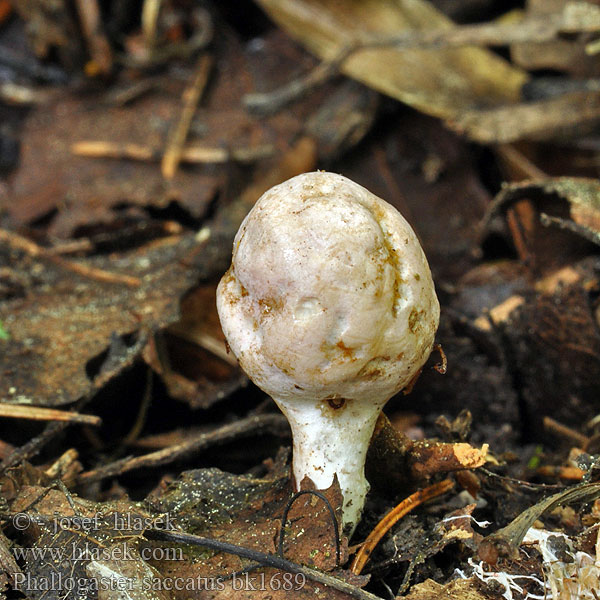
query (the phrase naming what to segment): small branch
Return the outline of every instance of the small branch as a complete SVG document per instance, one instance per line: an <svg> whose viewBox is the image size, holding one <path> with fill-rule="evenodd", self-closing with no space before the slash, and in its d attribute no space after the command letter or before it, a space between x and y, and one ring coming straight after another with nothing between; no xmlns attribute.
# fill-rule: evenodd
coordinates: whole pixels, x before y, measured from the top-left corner
<svg viewBox="0 0 600 600"><path fill-rule="evenodd" d="M102 422L101 418L97 416L34 406L14 404L0 403L0 417L28 419L30 420L61 421L99 426Z"/></svg>
<svg viewBox="0 0 600 600"><path fill-rule="evenodd" d="M159 149L133 143L123 144L108 141L94 140L75 142L71 147L71 152L76 155L95 158L108 158L137 160L147 162L160 162L163 158ZM203 164L208 163L212 164L225 163L233 161L244 163L248 163L274 155L274 147L268 143L251 148L230 149L216 147L188 146L181 149L180 162L195 164Z"/></svg>
<svg viewBox="0 0 600 600"><path fill-rule="evenodd" d="M156 41L157 26L162 0L144 0L141 15L141 25L145 44L150 49L154 48Z"/></svg>
<svg viewBox="0 0 600 600"><path fill-rule="evenodd" d="M82 30L86 40L89 52L93 62L93 69L102 75L108 75L112 72L113 60L112 53L110 45L103 30L101 14L96 0L75 0Z"/></svg>
<svg viewBox="0 0 600 600"><path fill-rule="evenodd" d="M331 62L324 62L320 64L303 76L293 80L270 93L250 93L245 95L243 101L246 108L251 111L261 114L271 114L276 112L293 101L298 99L310 91L325 83L338 72L341 64L348 57L349 51L343 52Z"/></svg>
<svg viewBox="0 0 600 600"><path fill-rule="evenodd" d="M99 281L124 284L133 287L138 287L142 284L139 278L119 273L110 272L105 270L70 261L55 255L50 251L40 246L34 242L18 234L6 230L0 229L0 243L4 242L10 247L24 252L30 256L43 258L48 260L61 268L65 269L87 278Z"/></svg>
<svg viewBox="0 0 600 600"><path fill-rule="evenodd" d="M381 598L370 593L347 582L308 567L289 561L278 556L239 546L230 543L180 532L157 530L147 530L144 535L149 539L166 541L171 543L176 542L194 546L201 546L248 559L261 565L296 574L302 574L308 579L344 593L358 600L381 600Z"/></svg>
<svg viewBox="0 0 600 600"><path fill-rule="evenodd" d="M53 463L45 470L45 473L49 478L54 479L62 477L67 471L77 460L79 456L77 450L72 448L65 452Z"/></svg>
<svg viewBox="0 0 600 600"><path fill-rule="evenodd" d="M543 421L544 429L558 436L566 439L576 444L583 449L587 448L590 441L589 437L559 422L548 416L544 416Z"/></svg>
<svg viewBox="0 0 600 600"><path fill-rule="evenodd" d="M283 415L277 414L266 414L258 416L248 417L187 440L173 446L137 457L128 457L84 473L77 478L77 483L83 484L102 480L109 477L113 477L135 469L158 466L171 463L211 446L226 443L243 436L262 433L268 431L280 433L286 430L288 426L287 421Z"/></svg>
<svg viewBox="0 0 600 600"><path fill-rule="evenodd" d="M586 475L586 471L576 467L550 466L541 466L536 471L537 474L543 477L557 478L565 480L576 481L582 481Z"/></svg>
<svg viewBox="0 0 600 600"><path fill-rule="evenodd" d="M182 151L199 101L206 86L212 65L212 59L205 55L199 60L194 80L191 86L185 90L183 97L184 105L179 120L172 131L171 131L161 166L162 175L166 179L171 179L174 177L181 159Z"/></svg>
<svg viewBox="0 0 600 600"><path fill-rule="evenodd" d="M180 323L176 323L168 327L168 332L182 339L188 341L211 353L220 359L234 367L238 367L238 362L234 355L228 351L224 341L217 338L205 332L192 329Z"/></svg>

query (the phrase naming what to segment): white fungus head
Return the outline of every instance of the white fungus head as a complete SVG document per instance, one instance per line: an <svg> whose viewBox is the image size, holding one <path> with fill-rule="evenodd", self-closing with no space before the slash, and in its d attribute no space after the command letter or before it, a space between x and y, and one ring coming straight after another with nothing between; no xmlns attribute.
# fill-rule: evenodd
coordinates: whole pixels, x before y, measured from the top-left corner
<svg viewBox="0 0 600 600"><path fill-rule="evenodd" d="M251 380L274 399L289 421L293 436L293 469L296 487L308 476L319 490L330 487L336 474L344 497L343 524L351 532L360 518L368 485L363 474L366 452L379 413L389 398L408 385L430 354L439 319L439 306L427 260L412 228L395 208L344 176L326 172L313 172L300 175L268 190L248 214L235 237L232 264L218 286L217 305L221 323L230 348Z"/></svg>

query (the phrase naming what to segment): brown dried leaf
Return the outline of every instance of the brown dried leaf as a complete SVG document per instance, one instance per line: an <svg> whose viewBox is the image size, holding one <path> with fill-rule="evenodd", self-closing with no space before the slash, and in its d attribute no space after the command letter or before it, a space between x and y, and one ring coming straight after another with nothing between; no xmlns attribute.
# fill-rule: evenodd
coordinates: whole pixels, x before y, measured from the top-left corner
<svg viewBox="0 0 600 600"><path fill-rule="evenodd" d="M216 284L211 283L199 286L183 298L181 304L181 318L169 327L162 337L163 347L162 352L157 352L154 344L149 344L144 353L144 358L156 372L160 373L172 397L188 402L193 408L207 408L222 398L247 383L247 378L237 365L237 359L228 351L216 309ZM166 352L166 360L159 357Z"/></svg>
<svg viewBox="0 0 600 600"><path fill-rule="evenodd" d="M202 219L218 192L234 193L239 184L232 175L237 174L230 164L195 164L180 168L172 181L163 181L158 162L172 123L178 121L182 108L181 95L188 82L174 77L162 76L155 79L152 93L148 93L125 105L106 104L107 96L92 95L84 96L58 91L50 102L37 107L26 120L21 137L21 160L10 189L0 189L0 210L6 211L16 225L27 224L49 215L53 217L48 228L51 234L61 237L115 223L120 217L147 218L146 208L165 209L174 201L194 219ZM273 49L286 58L279 68L285 73L290 64L297 64L307 60L306 55L285 36L265 40L266 50L244 49L237 39L224 30L220 47L216 51L216 67L207 96L198 110L188 140L189 144L222 149L250 149L265 145L273 146L276 153L286 150L318 106L331 91L330 87L294 106L292 110L268 119L256 119L243 108L241 99L251 88L253 80L277 81L279 76L264 58L264 52ZM131 145L158 154L147 161L79 156L72 152L73 145L81 141L108 142L114 147L125 148Z"/></svg>
<svg viewBox="0 0 600 600"><path fill-rule="evenodd" d="M262 480L224 473L216 469L205 469L186 472L164 492L158 491L147 499L154 510L170 513L185 530L207 537L270 553L276 553L283 510L292 493L287 476L279 465L279 469ZM289 515L284 548L285 558L302 564L315 565L330 572L335 566L335 547L333 529L328 511L321 500L304 494L295 502ZM251 600L257 596L251 586L261 587L274 600L313 598L346 599L347 595L307 580L305 584L293 585L292 589L277 589L285 574L275 570L261 568L225 581L223 589L207 590L207 597L222 600L229 598ZM248 565L236 556L206 550L199 561L197 557L198 548L185 548L186 560L168 564L153 563L165 576L189 579L205 578L209 582L238 571ZM338 512L341 505L341 494L336 481L332 488L324 492ZM353 578L338 569L334 576L349 580L356 585L364 585L366 578ZM342 549L342 563L347 559L347 548L345 540ZM175 596L183 599L189 597L182 591Z"/></svg>
<svg viewBox="0 0 600 600"><path fill-rule="evenodd" d="M587 39L563 39L540 43L518 43L511 46L511 57L514 62L521 67L528 70L554 69L564 71L579 77L596 77L600 72L600 64L596 57L589 55L585 50ZM575 4L567 0L528 0L527 5L526 17L553 19L569 5Z"/></svg>
<svg viewBox="0 0 600 600"><path fill-rule="evenodd" d="M577 259L589 254L590 248L588 241L600 246L600 183L593 179L561 177L552 179L532 180L506 185L496 197L490 206L484 222L485 229L493 218L500 213L504 214L514 205L525 199L532 204L527 213L527 221L518 231L529 268L535 272L546 274L568 265Z"/></svg>
<svg viewBox="0 0 600 600"><path fill-rule="evenodd" d="M97 280L72 273L45 260L23 255L12 255L13 263L18 260L19 271L31 277L32 284L26 296L0 303L0 319L10 333L10 339L2 341L2 375L0 379L0 399L5 402L32 403L43 406L54 406L72 402L92 391L94 376L109 367L116 372L128 365L143 349L135 340L137 332L154 330L178 319L180 296L195 284L196 273L186 262L196 250L194 235L190 234L157 247L153 246L143 252L134 252L116 259L107 258L82 260L80 265L102 267L114 272L137 276L142 283L137 287ZM112 338L108 355L103 355Z"/></svg>
<svg viewBox="0 0 600 600"><path fill-rule="evenodd" d="M358 51L345 62L342 68L343 72L378 90L429 114L443 118L454 118L468 107L495 106L515 101L527 76L497 56L483 49L467 48L440 50L399 50L389 47ZM450 20L424 0L397 3L390 0L348 0L344 2L308 0L258 0L260 4L279 25L323 60L331 60L345 47L355 42L398 33L408 30L447 29L453 27Z"/></svg>
<svg viewBox="0 0 600 600"><path fill-rule="evenodd" d="M111 580L103 566L110 568L118 557L122 568L119 578L122 585L129 586L140 581L136 578L142 573L148 574L149 568L141 558L137 548L145 542L140 537L149 524L161 516L151 514L126 500L108 503L96 503L78 498L67 498L62 491L25 485L11 504L12 523L17 531L21 547L14 550L22 556L24 577L20 579L16 588L26 592L28 599L63 600L84 597L94 586L91 576L105 576L103 586L111 586ZM145 598L142 594L130 598ZM166 600L165 596L154 596L162 600Z"/></svg>

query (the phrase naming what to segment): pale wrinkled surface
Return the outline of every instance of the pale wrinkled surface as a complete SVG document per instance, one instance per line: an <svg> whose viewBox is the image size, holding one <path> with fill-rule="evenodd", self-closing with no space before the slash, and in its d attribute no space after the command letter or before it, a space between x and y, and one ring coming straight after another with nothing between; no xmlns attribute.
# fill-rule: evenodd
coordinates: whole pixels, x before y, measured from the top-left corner
<svg viewBox="0 0 600 600"><path fill-rule="evenodd" d="M271 189L261 197L242 225L235 239L232 267L221 282L218 294L218 306L224 331L232 350L251 379L274 398L302 397L386 400L407 385L429 354L439 319L439 307L426 259L414 232L395 209L360 186L341 176L322 172L301 175Z"/></svg>

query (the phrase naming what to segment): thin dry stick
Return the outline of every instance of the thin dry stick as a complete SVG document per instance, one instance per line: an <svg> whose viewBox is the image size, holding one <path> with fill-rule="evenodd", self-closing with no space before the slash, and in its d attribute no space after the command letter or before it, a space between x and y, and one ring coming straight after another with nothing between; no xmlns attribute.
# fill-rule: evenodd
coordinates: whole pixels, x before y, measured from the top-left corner
<svg viewBox="0 0 600 600"><path fill-rule="evenodd" d="M586 473L586 471L576 467L546 466L537 468L536 473L544 477L549 477L575 481L582 481Z"/></svg>
<svg viewBox="0 0 600 600"><path fill-rule="evenodd" d="M225 425L207 433L203 433L193 438L182 442L173 446L137 457L128 457L82 474L77 478L77 483L89 483L118 475L136 469L147 467L155 467L173 462L190 454L211 446L228 442L239 437L271 431L282 433L288 429L288 423L284 416L279 414L267 414L263 415L248 417L230 424Z"/></svg>
<svg viewBox="0 0 600 600"><path fill-rule="evenodd" d="M59 477L66 472L69 467L77 460L79 456L77 450L72 448L65 452L53 463L45 470L45 474L52 479Z"/></svg>
<svg viewBox="0 0 600 600"><path fill-rule="evenodd" d="M141 19L142 32L146 46L151 49L155 46L158 19L162 2L162 0L144 0L143 6L142 6Z"/></svg>
<svg viewBox="0 0 600 600"><path fill-rule="evenodd" d="M184 101L184 105L178 122L170 134L165 153L162 162L161 169L163 177L167 179L172 179L176 173L181 157L184 145L199 101L206 86L213 61L209 56L205 55L200 58L198 63L193 83L184 93L183 97Z"/></svg>
<svg viewBox="0 0 600 600"><path fill-rule="evenodd" d="M33 257L40 257L46 259L60 267L73 272L90 279L112 283L121 283L133 287L138 287L142 284L139 278L123 274L110 272L105 270L69 261L59 256L54 255L48 250L40 246L34 242L16 233L0 229L0 243L3 242L13 248L20 250Z"/></svg>
<svg viewBox="0 0 600 600"><path fill-rule="evenodd" d="M569 440L576 444L581 448L586 448L590 441L589 437L559 422L548 416L543 417L543 423L544 429L561 437Z"/></svg>
<svg viewBox="0 0 600 600"><path fill-rule="evenodd" d="M147 162L162 161L161 150L139 144L130 143L124 144L99 140L83 140L72 144L71 153L81 156L96 158L108 158L137 160ZM270 156L274 153L274 147L268 143L251 148L228 149L216 147L190 146L182 148L179 162L194 163L224 163L232 161L243 162L250 162Z"/></svg>
<svg viewBox="0 0 600 600"><path fill-rule="evenodd" d="M0 417L28 419L31 420L56 421L65 421L73 423L79 423L97 426L101 424L101 418L97 416L41 407L14 404L0 403Z"/></svg>
<svg viewBox="0 0 600 600"><path fill-rule="evenodd" d="M154 540L162 540L171 543L183 543L188 545L205 547L251 560L261 565L292 573L302 574L308 579L339 591L357 600L383 600L380 598L348 582L312 568L297 564L275 555L265 553L255 549L247 548L216 539L203 537L177 531L168 531L149 529L144 534L146 538Z"/></svg>
<svg viewBox="0 0 600 600"><path fill-rule="evenodd" d="M112 51L102 27L102 19L98 5L96 0L76 0L75 2L79 15L80 24L85 37L89 51L98 72L104 75L108 75L111 72L113 64Z"/></svg>
<svg viewBox="0 0 600 600"><path fill-rule="evenodd" d="M383 536L388 532L395 523L408 513L421 504L426 501L442 494L450 490L455 485L449 478L427 487L414 493L401 502L380 521L369 535L356 554L351 566L352 574L359 575L367 562L374 549Z"/></svg>

